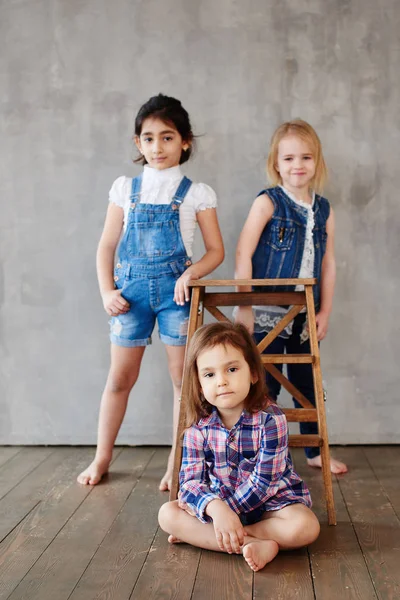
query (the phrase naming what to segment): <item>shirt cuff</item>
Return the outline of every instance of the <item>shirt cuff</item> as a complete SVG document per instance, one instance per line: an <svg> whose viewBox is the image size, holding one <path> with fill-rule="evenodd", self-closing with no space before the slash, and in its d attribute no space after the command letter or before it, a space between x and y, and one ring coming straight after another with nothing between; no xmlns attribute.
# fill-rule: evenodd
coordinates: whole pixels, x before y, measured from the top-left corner
<svg viewBox="0 0 400 600"><path fill-rule="evenodd" d="M212 494L207 494L203 496L202 495L201 499L197 505L196 510L197 508L197 516L199 520L203 523L208 523L212 522L212 518L206 515L205 511L209 503L214 500L219 499L219 496Z"/></svg>
<svg viewBox="0 0 400 600"><path fill-rule="evenodd" d="M237 514L239 515L240 513L240 507L238 507L233 497L226 497L228 498L224 498L224 502Z"/></svg>

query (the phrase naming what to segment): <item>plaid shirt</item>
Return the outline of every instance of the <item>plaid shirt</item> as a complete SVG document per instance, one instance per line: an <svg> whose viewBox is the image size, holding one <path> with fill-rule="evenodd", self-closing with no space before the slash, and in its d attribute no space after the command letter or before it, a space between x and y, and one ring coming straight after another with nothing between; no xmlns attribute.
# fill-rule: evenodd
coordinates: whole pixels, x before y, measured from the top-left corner
<svg viewBox="0 0 400 600"><path fill-rule="evenodd" d="M301 503L311 507L311 498L306 485L294 471L288 448L288 434L286 417L275 404L271 404L266 410L251 414L244 410L239 420L231 430L227 430L221 421L216 409L208 416L189 428L185 433L183 445L183 459L180 474L180 504L190 511L202 522L212 521L205 513L206 506L214 499L223 499L237 515L246 514L258 508L267 511L280 509L292 503Z"/></svg>

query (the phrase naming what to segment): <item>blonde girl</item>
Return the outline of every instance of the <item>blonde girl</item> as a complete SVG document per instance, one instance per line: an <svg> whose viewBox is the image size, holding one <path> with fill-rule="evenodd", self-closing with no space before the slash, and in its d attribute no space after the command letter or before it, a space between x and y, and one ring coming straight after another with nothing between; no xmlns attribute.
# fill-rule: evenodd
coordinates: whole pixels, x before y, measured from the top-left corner
<svg viewBox="0 0 400 600"><path fill-rule="evenodd" d="M272 186L260 192L252 206L240 236L236 253L236 278L317 278L318 283L314 288L318 340L322 340L327 334L333 299L336 271L334 251L334 214L328 200L320 195L326 179L327 171L319 138L314 129L303 120L298 119L282 124L273 134L267 162L267 173ZM236 321L243 323L254 336L257 343L280 321L287 311L287 307L252 306L238 308L235 317ZM305 311L299 314L263 352L273 354L292 353L297 354L310 353ZM311 365L288 364L288 378L315 406L315 399ZM305 448L307 459L310 466L321 467L320 448ZM271 397L276 401L282 386L267 372L267 384ZM303 434L318 434L317 423L301 423L300 430ZM340 473L347 471L346 464L331 458L331 472ZM268 291L288 291L294 288L281 286L277 288L269 287ZM293 398L296 407L302 408L297 401ZM281 371L283 365L276 365ZM243 291L250 289L243 287Z"/></svg>

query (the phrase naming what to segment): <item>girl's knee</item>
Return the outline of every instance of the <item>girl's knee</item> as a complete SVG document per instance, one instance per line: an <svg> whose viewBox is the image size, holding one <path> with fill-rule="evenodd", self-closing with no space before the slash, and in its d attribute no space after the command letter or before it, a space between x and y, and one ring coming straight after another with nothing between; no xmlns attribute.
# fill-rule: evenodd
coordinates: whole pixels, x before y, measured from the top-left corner
<svg viewBox="0 0 400 600"><path fill-rule="evenodd" d="M172 380L172 384L175 390L179 393L180 393L182 386L182 379L180 378L175 378L177 379L171 378Z"/></svg>
<svg viewBox="0 0 400 600"><path fill-rule="evenodd" d="M179 509L177 501L173 501L163 504L161 507L158 514L158 521L161 528L167 533L172 533L171 526L173 522L177 517L177 511L181 510Z"/></svg>
<svg viewBox="0 0 400 600"><path fill-rule="evenodd" d="M173 387L177 390L180 391L182 386L182 373L181 369L170 369L170 376L172 383Z"/></svg>
<svg viewBox="0 0 400 600"><path fill-rule="evenodd" d="M320 525L318 520L314 513L310 509L304 516L296 521L294 525L295 531L295 535L299 540L302 546L306 546L314 542L318 538L320 531Z"/></svg>
<svg viewBox="0 0 400 600"><path fill-rule="evenodd" d="M314 542L318 537L320 533L320 524L315 514L310 511L311 515L306 527L306 531L309 539L306 543L308 545Z"/></svg>
<svg viewBox="0 0 400 600"><path fill-rule="evenodd" d="M107 386L112 393L129 392L133 386L136 382L138 374L126 371L116 372L110 370L109 376L107 382Z"/></svg>
<svg viewBox="0 0 400 600"><path fill-rule="evenodd" d="M183 369L183 362L177 361L169 360L168 369L172 384L175 389L180 390L182 385Z"/></svg>

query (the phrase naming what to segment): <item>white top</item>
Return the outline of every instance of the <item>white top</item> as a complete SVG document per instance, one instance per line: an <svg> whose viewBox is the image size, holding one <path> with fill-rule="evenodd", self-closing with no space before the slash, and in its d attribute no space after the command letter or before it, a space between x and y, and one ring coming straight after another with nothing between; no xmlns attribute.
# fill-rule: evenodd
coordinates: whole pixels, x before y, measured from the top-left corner
<svg viewBox="0 0 400 600"><path fill-rule="evenodd" d="M313 278L314 274L314 266L315 254L313 236L313 230L315 222L312 208L315 201L315 193L312 194L312 204L305 203L297 198L283 186L280 186L287 196L296 203L307 210L307 219L305 241L301 264L298 278ZM269 332L276 326L291 307L288 309L278 306L254 306L253 310L256 332ZM280 335L280 337L288 338L291 335L293 322L290 322ZM303 292L304 286L298 285L294 290ZM306 330L304 330L302 336L302 340L307 339ZM304 308L301 312L305 312Z"/></svg>
<svg viewBox="0 0 400 600"><path fill-rule="evenodd" d="M209 208L217 208L217 198L215 193L208 185L201 183L193 183L179 209L180 225L183 242L188 256L192 257L192 250L196 221L196 213ZM155 204L170 204L183 176L179 166L161 170L154 169L146 165L143 170L143 174L140 198L140 203ZM114 181L109 193L109 201L124 209L124 230L125 231L129 213L132 178L121 176Z"/></svg>

